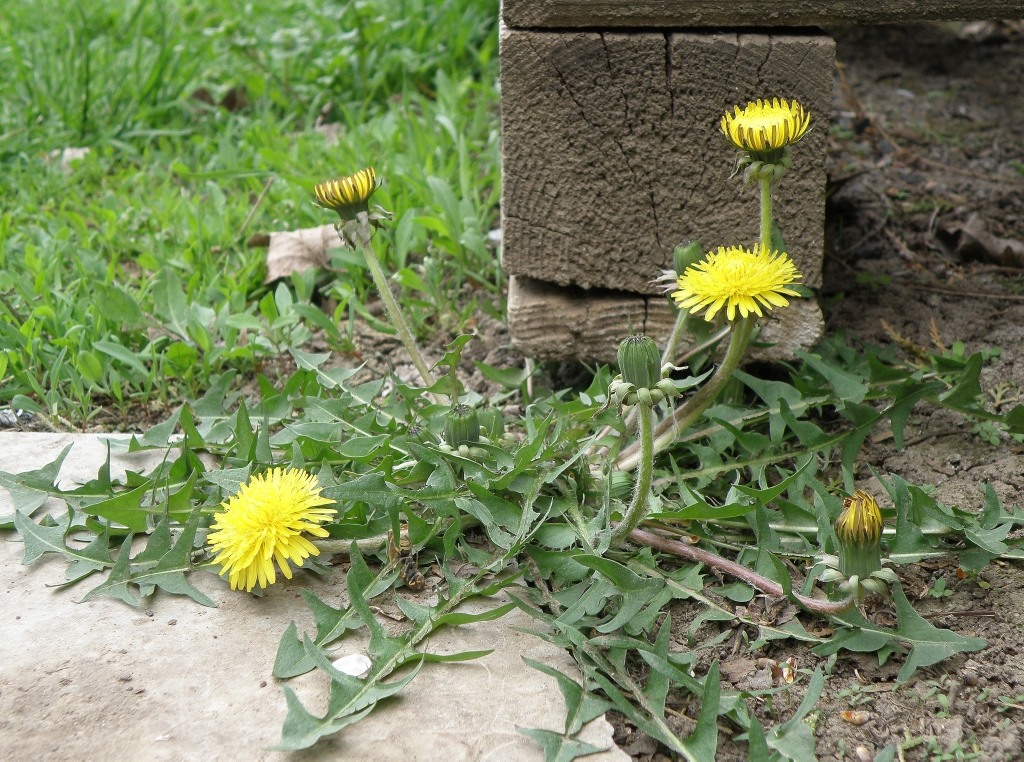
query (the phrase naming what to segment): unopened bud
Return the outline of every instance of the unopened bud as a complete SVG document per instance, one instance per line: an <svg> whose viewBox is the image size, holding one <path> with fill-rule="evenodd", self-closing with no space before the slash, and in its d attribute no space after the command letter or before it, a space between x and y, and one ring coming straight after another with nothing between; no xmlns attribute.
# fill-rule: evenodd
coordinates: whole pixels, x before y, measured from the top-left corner
<svg viewBox="0 0 1024 762"><path fill-rule="evenodd" d="M445 422L444 432L445 440L450 447L457 448L463 445L474 445L480 441L480 428L478 415L475 409L465 404L457 404L450 410Z"/></svg>
<svg viewBox="0 0 1024 762"><path fill-rule="evenodd" d="M662 378L661 369L661 353L656 343L649 337L638 334L627 337L621 342L617 351L617 356L619 368L623 381L633 385L638 389L645 389L654 388Z"/></svg>
<svg viewBox="0 0 1024 762"><path fill-rule="evenodd" d="M696 264L703 258L704 254L699 241L686 241L677 245L673 251L673 260L675 271L678 275L682 275L691 266Z"/></svg>

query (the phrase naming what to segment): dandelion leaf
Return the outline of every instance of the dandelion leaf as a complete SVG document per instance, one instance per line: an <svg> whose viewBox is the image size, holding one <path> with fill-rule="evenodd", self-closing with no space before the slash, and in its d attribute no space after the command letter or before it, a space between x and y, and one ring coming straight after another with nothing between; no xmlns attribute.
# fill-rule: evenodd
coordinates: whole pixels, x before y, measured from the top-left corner
<svg viewBox="0 0 1024 762"><path fill-rule="evenodd" d="M605 749L579 740L555 731L538 728L518 728L519 732L529 737L542 746L545 762L569 762L576 758L604 751Z"/></svg>

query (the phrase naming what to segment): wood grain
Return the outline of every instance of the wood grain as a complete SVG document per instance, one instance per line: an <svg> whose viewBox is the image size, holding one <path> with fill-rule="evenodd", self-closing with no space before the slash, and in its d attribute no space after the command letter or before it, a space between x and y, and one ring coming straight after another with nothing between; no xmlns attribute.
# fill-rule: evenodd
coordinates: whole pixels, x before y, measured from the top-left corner
<svg viewBox="0 0 1024 762"><path fill-rule="evenodd" d="M814 114L812 131L793 148L795 166L775 191L775 211L790 253L811 288L819 284L824 241L825 143L834 72L834 41L824 34L650 33L543 32L503 29L501 34L503 162L503 262L507 272L561 285L656 293L651 281L669 264L673 247L684 240L699 240L707 250L730 245L751 245L757 241L759 199L757 189L731 176L738 153L719 131L720 116L732 105L760 97L795 97Z"/></svg>
<svg viewBox="0 0 1024 762"><path fill-rule="evenodd" d="M1024 0L834 0L652 0L502 0L503 22L510 27L527 28L602 28L759 27L806 27L851 24L878 24L949 20L956 21L999 19L1018 19L1024 17Z"/></svg>
<svg viewBox="0 0 1024 762"><path fill-rule="evenodd" d="M521 277L514 277L510 279L508 302L508 322L515 346L526 356L545 359L573 359L614 364L619 342L632 333L645 333L664 345L675 321L676 310L664 296L647 297L623 292L591 291L570 287L562 287ZM813 346L823 335L824 324L821 311L815 300L798 299L791 302L790 306L773 312L757 341L766 345L751 352L751 359L774 361L793 359L796 352Z"/></svg>

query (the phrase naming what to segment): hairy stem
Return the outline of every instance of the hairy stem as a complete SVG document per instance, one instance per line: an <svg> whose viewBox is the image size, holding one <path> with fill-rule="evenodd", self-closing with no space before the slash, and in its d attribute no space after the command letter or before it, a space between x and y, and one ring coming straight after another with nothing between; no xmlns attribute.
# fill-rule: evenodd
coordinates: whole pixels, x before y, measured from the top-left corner
<svg viewBox="0 0 1024 762"><path fill-rule="evenodd" d="M662 537L656 534L640 529L634 529L629 534L629 538L645 546L720 570L748 584L765 594L775 597L783 597L786 593L781 585L735 562L693 545ZM793 598L808 611L822 615L837 615L849 610L855 605L855 599L852 595L839 601L829 601L812 598L793 592Z"/></svg>
<svg viewBox="0 0 1024 762"><path fill-rule="evenodd" d="M424 360L415 341L411 330L396 300L384 273L370 243L366 240L360 247L382 300L392 323L403 346L410 357L425 386L430 387L434 386L435 380L428 366Z"/></svg>
<svg viewBox="0 0 1024 762"><path fill-rule="evenodd" d="M771 178L762 178L760 181L760 197L761 201L760 228L760 243L763 252L772 252L773 209L772 211Z"/></svg>
<svg viewBox="0 0 1024 762"><path fill-rule="evenodd" d="M687 325L690 312L684 309L679 309L676 318L673 328L665 347L662 358L662 364L672 363L674 365L677 358L678 347L683 336Z"/></svg>
<svg viewBox="0 0 1024 762"><path fill-rule="evenodd" d="M639 524L646 512L653 476L653 409L649 406L638 402L638 428L639 460L632 501L619 525L612 531L611 544L618 544Z"/></svg>

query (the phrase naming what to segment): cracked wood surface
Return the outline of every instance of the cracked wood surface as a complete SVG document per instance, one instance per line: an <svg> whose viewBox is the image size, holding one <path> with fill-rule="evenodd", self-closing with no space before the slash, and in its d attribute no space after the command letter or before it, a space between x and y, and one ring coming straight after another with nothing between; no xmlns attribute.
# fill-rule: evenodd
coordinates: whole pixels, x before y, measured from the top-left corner
<svg viewBox="0 0 1024 762"><path fill-rule="evenodd" d="M505 29L501 31L503 162L503 263L507 272L557 284L654 294L653 277L670 264L672 247L684 240L699 239L706 249L735 244L752 245L758 238L758 192L731 175L738 154L721 135L717 122L728 107L757 97L782 96L799 99L816 119L809 135L793 149L795 165L776 192L776 218L807 286L819 285L823 243L826 133L832 87L835 43L823 34L543 32Z"/></svg>
<svg viewBox="0 0 1024 762"><path fill-rule="evenodd" d="M502 0L503 22L510 27L528 28L535 27L607 28L620 27L802 27L841 24L880 24L946 20L959 21L1024 18L1024 0L887 0L883 2L866 2L860 0L727 0Z"/></svg>
<svg viewBox="0 0 1024 762"><path fill-rule="evenodd" d="M645 333L663 345L671 332L677 312L665 296L646 296L610 291L586 291L573 287L559 287L552 284L515 276L510 279L508 297L508 320L517 348L525 355L537 358L561 360L570 359L615 364L618 343L631 333ZM821 339L824 329L822 313L815 300L793 299L788 308L773 310L758 338L758 346L752 350L750 359L766 361L795 359L796 352L812 346Z"/></svg>

